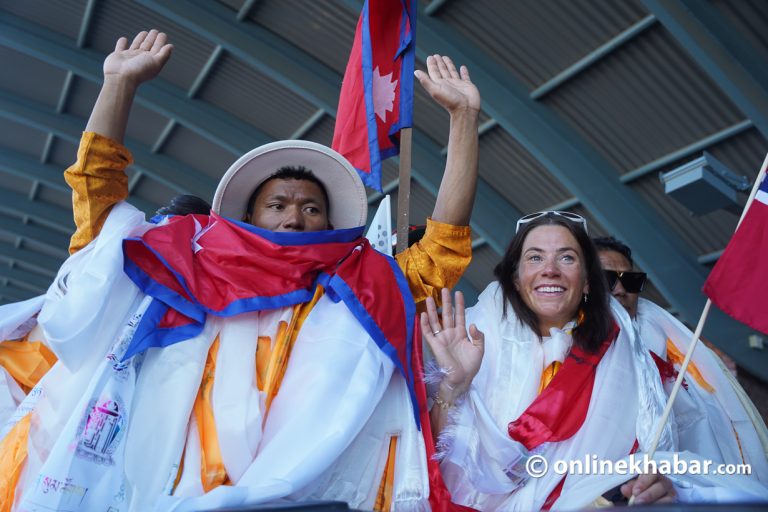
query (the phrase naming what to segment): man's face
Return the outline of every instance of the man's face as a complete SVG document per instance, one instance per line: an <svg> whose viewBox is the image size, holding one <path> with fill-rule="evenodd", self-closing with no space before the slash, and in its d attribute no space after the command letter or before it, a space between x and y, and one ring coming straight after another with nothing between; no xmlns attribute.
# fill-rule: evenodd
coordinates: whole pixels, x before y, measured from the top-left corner
<svg viewBox="0 0 768 512"><path fill-rule="evenodd" d="M625 256L616 251L608 250L601 250L598 255L603 269L619 272L632 271L632 266ZM631 318L635 318L637 311L637 306L639 295L638 293L628 293L624 288L620 280L617 281L611 293L625 308L629 313Z"/></svg>
<svg viewBox="0 0 768 512"><path fill-rule="evenodd" d="M251 217L246 221L255 226L277 232L319 231L328 229L328 210L322 189L316 183L307 180L287 179L272 179L265 184L254 200Z"/></svg>

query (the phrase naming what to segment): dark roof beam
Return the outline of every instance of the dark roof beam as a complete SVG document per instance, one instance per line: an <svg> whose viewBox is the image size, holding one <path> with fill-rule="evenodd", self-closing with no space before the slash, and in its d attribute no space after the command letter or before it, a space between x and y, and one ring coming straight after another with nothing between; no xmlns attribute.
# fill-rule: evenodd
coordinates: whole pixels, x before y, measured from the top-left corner
<svg viewBox="0 0 768 512"><path fill-rule="evenodd" d="M271 140L268 136L258 131L255 127L208 103L187 98L186 92L174 85L162 80L157 79L142 85L137 94L136 101L169 118L173 119L205 138L237 155ZM96 83L102 83L102 66L104 55L92 50L77 48L69 39L46 30L37 25L3 11L0 15L0 44L24 54L61 68L70 69L79 76Z"/></svg>
<svg viewBox="0 0 768 512"><path fill-rule="evenodd" d="M5 243L0 242L0 259L10 260L33 268L45 276L51 278L55 277L58 269L64 261L38 252L16 247Z"/></svg>
<svg viewBox="0 0 768 512"><path fill-rule="evenodd" d="M209 196L217 184L214 180L165 155L153 154L151 150L142 144L129 139L126 143L134 157L134 167L180 193L193 193L204 197ZM43 131L51 131L55 135L78 145L86 120L67 114L57 114L25 99L0 89L0 116Z"/></svg>
<svg viewBox="0 0 768 512"><path fill-rule="evenodd" d="M175 120L171 119L165 125L152 146L150 150L153 154L158 154L166 143L175 128L177 124Z"/></svg>
<svg viewBox="0 0 768 512"><path fill-rule="evenodd" d="M145 174L141 171L137 171L129 178L128 183L128 187L129 193L133 194L136 188L143 178Z"/></svg>
<svg viewBox="0 0 768 512"><path fill-rule="evenodd" d="M753 46L713 4L697 0L642 0L643 5L657 17L662 24L695 61L742 112L749 118L764 137L768 139L768 73L764 62L760 60L760 55Z"/></svg>
<svg viewBox="0 0 768 512"><path fill-rule="evenodd" d="M24 301L36 296L40 294L39 293L28 290L7 285L8 284L0 284L0 296L7 303Z"/></svg>
<svg viewBox="0 0 768 512"><path fill-rule="evenodd" d="M71 71L67 71L57 103L56 110L57 113L61 113L64 111L69 95L73 81L74 75ZM49 132L47 136L40 160L43 163L47 163L49 158L55 135Z"/></svg>
<svg viewBox="0 0 768 512"><path fill-rule="evenodd" d="M478 237L473 240L472 241L471 245L473 250L475 250L486 245L487 245L487 243L485 239L481 237Z"/></svg>
<svg viewBox="0 0 768 512"><path fill-rule="evenodd" d="M43 164L25 154L6 148L0 148L0 173L17 176L34 180L29 198L34 199L36 195L35 191L39 183L43 183L47 187L56 190L69 193L70 189L64 182L62 169L56 166L48 164ZM129 199L133 205L146 212L153 212L157 209L157 205L139 197L133 196Z"/></svg>
<svg viewBox="0 0 768 512"><path fill-rule="evenodd" d="M223 53L223 49L221 45L216 45L190 87L187 93L187 97L191 99L195 98L199 92L199 91L207 79Z"/></svg>
<svg viewBox="0 0 768 512"><path fill-rule="evenodd" d="M620 176L620 181L626 185L656 171L676 161L699 152L737 135L754 126L750 120L744 120L720 131L696 141L648 163L638 167ZM574 207L581 202L575 198L571 198L552 206L547 209L556 210L562 210Z"/></svg>
<svg viewBox="0 0 768 512"><path fill-rule="evenodd" d="M31 200L35 200L37 198L37 194L39 191L40 186L40 182L36 180L34 180L30 188L30 190L28 194L28 198Z"/></svg>
<svg viewBox="0 0 768 512"><path fill-rule="evenodd" d="M96 0L87 0L81 21L76 42L77 48L84 48L85 46L92 21L96 5Z"/></svg>
<svg viewBox="0 0 768 512"><path fill-rule="evenodd" d="M210 74L213 68L218 61L223 51L221 46L217 45L214 49L194 80L187 93L187 97L191 99L195 98L203 84ZM150 150L154 153L158 153L166 143L178 123L173 119L170 119L166 124ZM141 178L140 174L136 182Z"/></svg>
<svg viewBox="0 0 768 512"><path fill-rule="evenodd" d="M43 245L56 252L63 258L68 257L69 234L63 234L57 230L52 230L46 227L28 224L13 216L2 215L0 218L0 231L23 240L30 240ZM22 215L18 211L15 215Z"/></svg>
<svg viewBox="0 0 768 512"><path fill-rule="evenodd" d="M245 1L240 8L236 16L237 21L241 22L246 19L253 9L258 0L245 0Z"/></svg>
<svg viewBox="0 0 768 512"><path fill-rule="evenodd" d="M424 9L424 13L429 16L433 16L437 15L438 11L444 7L450 0L431 0Z"/></svg>
<svg viewBox="0 0 768 512"><path fill-rule="evenodd" d="M60 191L68 192L69 188L64 181L61 169L55 166L38 162L37 160L27 155L8 148L0 147L0 172L8 175L12 175L41 182L48 187Z"/></svg>
<svg viewBox="0 0 768 512"><path fill-rule="evenodd" d="M51 278L45 277L30 271L17 268L12 268L4 264L0 264L0 277L4 278L20 287L24 287L33 291L42 293L46 291L52 282Z"/></svg>
<svg viewBox="0 0 768 512"><path fill-rule="evenodd" d="M27 216L60 232L69 235L74 231L74 223L71 221L72 217L71 211L63 208L39 201L34 201L10 191L6 189L0 189L0 210L15 216ZM70 220L69 224L65 220Z"/></svg>
<svg viewBox="0 0 768 512"><path fill-rule="evenodd" d="M699 256L698 259L699 263L703 265L707 265L715 263L723 253L725 249L721 249L719 250L710 252Z"/></svg>
<svg viewBox="0 0 768 512"><path fill-rule="evenodd" d="M325 115L325 111L323 109L319 109L311 116L296 130L291 134L290 139L301 139L307 135L312 129L320 123Z"/></svg>
<svg viewBox="0 0 768 512"><path fill-rule="evenodd" d="M77 47L83 48L85 44L92 19L95 6L95 0L88 0L85 7L76 43ZM57 103L56 112L61 113L63 112L69 97L74 76L73 71L67 71ZM50 156L50 152L54 139L53 133L48 133L41 158L41 163L47 163Z"/></svg>
<svg viewBox="0 0 768 512"><path fill-rule="evenodd" d="M678 160L694 154L728 139L753 127L753 123L747 119L706 137L703 138L659 158L622 175L619 179L625 184L630 183L646 175L654 172Z"/></svg>
<svg viewBox="0 0 768 512"><path fill-rule="evenodd" d="M655 16L648 15L575 62L531 91L530 96L532 99L539 100L566 82L597 63L611 53L655 24L656 20Z"/></svg>
<svg viewBox="0 0 768 512"><path fill-rule="evenodd" d="M335 76L333 80L324 79L328 74L328 69L321 63L268 30L254 23L237 23L229 8L218 2L187 0L136 0L142 5L169 19L175 23L221 46L228 52L282 86L331 114L335 113L341 81Z"/></svg>

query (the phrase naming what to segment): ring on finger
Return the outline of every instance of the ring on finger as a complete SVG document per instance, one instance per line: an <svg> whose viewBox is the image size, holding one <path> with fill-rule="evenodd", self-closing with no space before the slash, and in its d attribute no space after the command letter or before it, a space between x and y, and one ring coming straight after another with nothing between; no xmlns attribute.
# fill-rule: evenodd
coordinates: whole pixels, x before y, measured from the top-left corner
<svg viewBox="0 0 768 512"><path fill-rule="evenodd" d="M441 332L443 331L439 329L433 331L433 335L437 335Z"/></svg>

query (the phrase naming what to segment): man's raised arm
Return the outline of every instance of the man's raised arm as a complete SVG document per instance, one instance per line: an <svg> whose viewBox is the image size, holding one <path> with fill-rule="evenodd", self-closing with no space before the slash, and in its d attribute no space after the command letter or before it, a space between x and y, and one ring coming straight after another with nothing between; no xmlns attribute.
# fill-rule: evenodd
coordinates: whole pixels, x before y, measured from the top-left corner
<svg viewBox="0 0 768 512"><path fill-rule="evenodd" d="M65 178L73 191L73 207L76 229L70 241L70 253L74 253L86 245L98 235L111 208L118 202L128 197L127 179L124 170L131 162L130 153L122 145L134 97L140 84L153 78L158 74L171 55L172 45L167 44L166 34L152 30L148 32L140 32L129 46L126 37L119 38L114 51L104 60L104 81L81 140L76 162L65 173Z"/></svg>

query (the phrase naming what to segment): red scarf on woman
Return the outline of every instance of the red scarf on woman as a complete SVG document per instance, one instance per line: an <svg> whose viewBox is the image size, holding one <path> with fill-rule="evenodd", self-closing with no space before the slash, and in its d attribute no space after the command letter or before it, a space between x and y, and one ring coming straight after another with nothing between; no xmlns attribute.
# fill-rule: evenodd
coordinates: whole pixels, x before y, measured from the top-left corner
<svg viewBox="0 0 768 512"><path fill-rule="evenodd" d="M524 445L526 449L531 450L546 442L562 441L572 437L581 427L586 417L594 384L597 366L608 349L619 333L619 326L614 323L613 328L596 353L589 353L577 345L573 346L561 368L550 383L517 419L508 424L508 432L511 437Z"/></svg>

